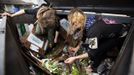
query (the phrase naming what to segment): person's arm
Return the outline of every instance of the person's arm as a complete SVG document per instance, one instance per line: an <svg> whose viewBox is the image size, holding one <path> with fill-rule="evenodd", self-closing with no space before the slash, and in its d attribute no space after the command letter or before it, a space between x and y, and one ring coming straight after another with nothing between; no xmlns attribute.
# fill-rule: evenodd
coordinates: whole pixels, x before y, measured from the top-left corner
<svg viewBox="0 0 134 75"><path fill-rule="evenodd" d="M82 41L80 41L80 42L75 48L71 47L69 47L69 50L75 52L77 52L79 49L82 43Z"/></svg>
<svg viewBox="0 0 134 75"><path fill-rule="evenodd" d="M25 14L25 13L24 9L21 10L11 15L11 17L19 16L20 15Z"/></svg>
<svg viewBox="0 0 134 75"><path fill-rule="evenodd" d="M57 43L57 41L59 33L60 32L56 31L54 41L54 43Z"/></svg>
<svg viewBox="0 0 134 75"><path fill-rule="evenodd" d="M88 58L88 53L85 53L78 56L75 56L75 59L81 59Z"/></svg>
<svg viewBox="0 0 134 75"><path fill-rule="evenodd" d="M54 43L57 43L57 41L59 34L60 24L59 26L60 22L59 24L59 18L60 17L56 16L56 27L55 25L56 30L55 34Z"/></svg>
<svg viewBox="0 0 134 75"><path fill-rule="evenodd" d="M71 64L76 60L81 59L88 58L88 53L85 53L77 56L71 57L65 60L64 62L67 64Z"/></svg>
<svg viewBox="0 0 134 75"><path fill-rule="evenodd" d="M13 17L21 15L26 13L25 12L24 9L21 10L15 13L11 14L6 12L2 14L2 16L6 16Z"/></svg>

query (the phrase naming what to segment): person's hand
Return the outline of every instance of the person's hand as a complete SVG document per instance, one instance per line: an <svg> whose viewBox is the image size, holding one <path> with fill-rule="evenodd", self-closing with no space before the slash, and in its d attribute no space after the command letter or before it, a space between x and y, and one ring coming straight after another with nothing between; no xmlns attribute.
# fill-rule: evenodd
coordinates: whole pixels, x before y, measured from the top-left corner
<svg viewBox="0 0 134 75"><path fill-rule="evenodd" d="M12 14L5 12L4 13L0 15L5 16L13 17L12 16Z"/></svg>
<svg viewBox="0 0 134 75"><path fill-rule="evenodd" d="M89 67L85 67L86 73L87 75L91 75L93 70L91 67L91 65L87 66Z"/></svg>
<svg viewBox="0 0 134 75"><path fill-rule="evenodd" d="M77 47L69 47L69 51L73 52L77 52L79 48Z"/></svg>
<svg viewBox="0 0 134 75"><path fill-rule="evenodd" d="M71 64L77 59L75 57L71 57L67 59L64 61L66 64Z"/></svg>
<svg viewBox="0 0 134 75"><path fill-rule="evenodd" d="M57 38L54 38L54 43L57 43Z"/></svg>

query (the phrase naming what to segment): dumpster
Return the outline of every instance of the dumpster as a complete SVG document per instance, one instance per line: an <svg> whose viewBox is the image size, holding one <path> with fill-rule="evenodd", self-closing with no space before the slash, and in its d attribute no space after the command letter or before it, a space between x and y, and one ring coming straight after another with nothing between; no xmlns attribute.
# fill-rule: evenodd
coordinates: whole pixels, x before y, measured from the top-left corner
<svg viewBox="0 0 134 75"><path fill-rule="evenodd" d="M63 61L69 57L70 57L68 53L66 53L66 47L67 47L64 42L66 38L68 26L67 17L70 11L73 7L77 7L82 10L87 17L87 24L93 24L90 22L95 22L93 21L95 20L90 17L96 16L100 17L106 21L105 23L110 24L108 23L113 24L118 23L116 24L124 25L128 27L127 33L125 37L123 37L122 41L120 48L117 49L113 48L113 50L118 51L113 53L115 54L110 54L113 52L107 53L106 62L104 59L98 68L97 71L99 72L96 74L111 75L129 75L129 68L132 69L132 67L127 67L124 65L126 64L129 66L132 59L132 42L130 39L132 40L133 34L133 12L133 8L129 7L133 5L128 5L124 6L126 2L131 3L131 1L127 1L121 2L120 0L117 4L116 1L104 1L104 3L100 4L98 4L102 2L96 1L91 1L85 0L78 2L80 1L70 1L66 0L62 1L56 0L54 1L50 0L46 0L51 4L52 2L53 8L57 9L56 10L60 21L59 26L60 26L59 31L59 37L58 42L59 43L54 46L53 50L49 49L46 52L46 48L45 46L46 42L47 41L43 42L41 37L40 39L40 36L36 36L32 34L31 35L32 29L29 28L34 28L35 19L34 16L28 15L24 15L18 16L11 18L12 17L3 18L2 22L4 21L5 22L0 24L4 24L5 25L4 32L2 30L0 33L4 34L5 39L4 37L5 42L1 44L5 45L1 47L5 48L0 50L5 50L2 56L4 56L3 62L4 66L2 66L3 70L2 75L54 75L88 75L85 69L85 67L89 65L88 64L92 63L90 59L80 60L71 65L66 65ZM107 4L111 2L116 2L114 8L112 4L109 5ZM105 68L101 68L106 65L109 64L111 65ZM80 54L84 52L85 51L81 51L77 54L81 53ZM111 62L107 62L107 58L111 61ZM118 7L118 3L120 3L120 7ZM131 46L130 43L128 42L131 42ZM111 60L112 57L112 61Z"/></svg>

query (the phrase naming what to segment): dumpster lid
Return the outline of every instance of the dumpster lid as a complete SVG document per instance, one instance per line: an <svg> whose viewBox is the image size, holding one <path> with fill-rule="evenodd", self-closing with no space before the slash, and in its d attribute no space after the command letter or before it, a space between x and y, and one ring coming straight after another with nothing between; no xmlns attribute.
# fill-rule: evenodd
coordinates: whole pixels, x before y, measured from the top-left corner
<svg viewBox="0 0 134 75"><path fill-rule="evenodd" d="M83 7L96 6L100 6L113 7L134 7L133 0L45 0L50 3L51 3L56 6L70 6L81 7L85 6Z"/></svg>
<svg viewBox="0 0 134 75"><path fill-rule="evenodd" d="M63 10L66 9L64 10L68 9L69 10L74 7L79 7L80 9L90 11L102 13L104 12L109 13L125 14L132 16L134 16L134 4L132 0L45 0L48 4L52 4L52 5L54 8Z"/></svg>

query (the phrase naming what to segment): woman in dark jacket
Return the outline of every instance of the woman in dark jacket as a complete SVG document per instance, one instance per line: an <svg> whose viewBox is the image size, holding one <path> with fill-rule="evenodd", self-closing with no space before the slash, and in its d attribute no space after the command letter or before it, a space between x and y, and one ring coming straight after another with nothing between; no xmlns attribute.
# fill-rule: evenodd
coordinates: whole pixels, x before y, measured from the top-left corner
<svg viewBox="0 0 134 75"><path fill-rule="evenodd" d="M120 32L122 31L123 27L123 25L119 24L107 24L102 20L104 19L100 19L98 20L91 26L89 30L85 30L84 34L85 36L86 42L85 40L86 44L82 44L84 45L85 48L86 46L86 53L82 54L77 56L71 57L65 60L65 63L70 64L72 64L75 60L80 59L87 58L89 57L93 62L88 68L89 71L92 71L96 69L100 63L103 58L103 55L105 55L107 51L110 51L108 50L118 45L120 41L120 36L121 36Z"/></svg>

